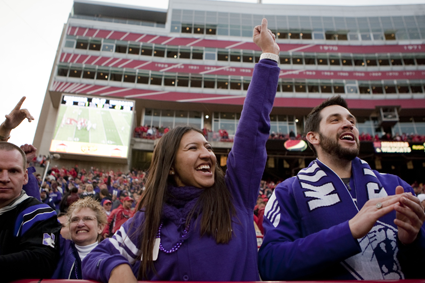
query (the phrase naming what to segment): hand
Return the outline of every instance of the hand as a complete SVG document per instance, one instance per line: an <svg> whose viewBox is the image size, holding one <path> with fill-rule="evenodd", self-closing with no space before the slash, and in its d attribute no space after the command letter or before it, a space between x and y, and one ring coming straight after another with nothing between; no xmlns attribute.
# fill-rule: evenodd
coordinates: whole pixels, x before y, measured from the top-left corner
<svg viewBox="0 0 425 283"><path fill-rule="evenodd" d="M398 237L401 243L405 245L412 243L416 239L419 232L424 222L425 218L425 214L422 206L418 198L409 193L404 193L403 187L399 186L396 189L396 195L401 195L400 202L395 205L396 214L396 218L394 222L398 227Z"/></svg>
<svg viewBox="0 0 425 283"><path fill-rule="evenodd" d="M372 228L377 220L381 217L387 214L395 209L395 205L398 204L403 195L394 195L381 198L373 199L367 201L360 211L349 221L349 226L351 231L354 238L357 239L364 237ZM379 209L375 206L379 203L382 203L382 208Z"/></svg>
<svg viewBox="0 0 425 283"><path fill-rule="evenodd" d="M10 130L11 130L17 127L25 118L29 120L27 121L30 122L34 119L27 109L20 109L22 105L26 98L24 95L9 115L5 115L6 119L2 125L5 129Z"/></svg>
<svg viewBox="0 0 425 283"><path fill-rule="evenodd" d="M120 283L124 282L129 283L136 283L138 282L133 273L129 265L127 264L121 264L114 268L111 273L109 278L108 283L116 283L114 282Z"/></svg>
<svg viewBox="0 0 425 283"><path fill-rule="evenodd" d="M256 26L254 27L253 36L253 40L256 45L261 48L262 52L265 53L272 53L278 55L279 55L280 49L276 42L275 41L275 36L267 27L267 21L264 17L262 20L261 26Z"/></svg>
<svg viewBox="0 0 425 283"><path fill-rule="evenodd" d="M33 145L27 144L25 144L20 147L24 152L26 154L27 162L27 168L28 166L28 165L36 156L37 147L36 149Z"/></svg>

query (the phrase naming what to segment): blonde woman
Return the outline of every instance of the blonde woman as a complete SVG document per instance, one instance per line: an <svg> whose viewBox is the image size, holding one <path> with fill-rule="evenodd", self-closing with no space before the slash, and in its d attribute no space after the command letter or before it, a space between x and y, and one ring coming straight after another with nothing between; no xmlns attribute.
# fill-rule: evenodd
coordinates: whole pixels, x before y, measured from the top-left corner
<svg viewBox="0 0 425 283"><path fill-rule="evenodd" d="M77 201L72 204L67 213L68 220L67 225L69 229L69 233L71 240L66 240L61 237L60 242L60 260L56 270L52 278L57 279L82 279L81 266L82 261L90 251L96 247L101 237L100 236L103 229L107 221L106 215L102 206L96 201L89 197Z"/></svg>

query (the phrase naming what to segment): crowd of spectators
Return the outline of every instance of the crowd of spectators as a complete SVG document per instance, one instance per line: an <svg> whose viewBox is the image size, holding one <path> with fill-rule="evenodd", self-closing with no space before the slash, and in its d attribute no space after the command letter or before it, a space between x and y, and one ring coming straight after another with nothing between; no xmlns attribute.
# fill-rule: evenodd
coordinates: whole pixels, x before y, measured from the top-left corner
<svg viewBox="0 0 425 283"><path fill-rule="evenodd" d="M425 135L413 134L415 133L409 134L404 133L402 134L396 133L394 136L390 133L386 133L380 137L377 133L374 137L368 133L364 133L364 132L359 135L359 140L362 141L368 141L372 142L383 141L393 141L414 142L425 142Z"/></svg>

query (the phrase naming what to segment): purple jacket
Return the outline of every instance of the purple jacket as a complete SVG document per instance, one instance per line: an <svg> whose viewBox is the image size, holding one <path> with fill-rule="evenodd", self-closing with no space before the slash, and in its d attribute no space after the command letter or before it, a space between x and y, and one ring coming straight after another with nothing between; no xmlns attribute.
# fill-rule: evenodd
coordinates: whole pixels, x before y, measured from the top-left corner
<svg viewBox="0 0 425 283"><path fill-rule="evenodd" d="M36 178L33 174L36 171L34 167L28 167L28 182L27 184L23 186L23 190L25 191L28 196L31 196L35 198L40 201L41 201L39 188L37 179Z"/></svg>
<svg viewBox="0 0 425 283"><path fill-rule="evenodd" d="M256 203L260 184L267 157L265 146L270 131L269 115L272 109L280 70L275 62L268 60L262 60L255 67L253 76L244 105L241 118L236 134L233 147L228 157L226 177L226 184L232 195L235 208L237 213L233 220L233 236L228 244L217 244L214 238L206 236L200 238L199 225L193 225L196 229L190 230L187 239L176 252L169 254L160 251L155 266L157 274L151 274L149 280L200 281L259 281L257 265L257 245L253 221L253 209ZM113 237L100 243L83 261L83 278L107 282L113 269L120 264L130 264L136 277L140 260L138 260L141 233L135 229L144 221L144 213L139 211L117 231ZM173 222L169 221L161 230L161 243L166 247L172 247L181 235Z"/></svg>

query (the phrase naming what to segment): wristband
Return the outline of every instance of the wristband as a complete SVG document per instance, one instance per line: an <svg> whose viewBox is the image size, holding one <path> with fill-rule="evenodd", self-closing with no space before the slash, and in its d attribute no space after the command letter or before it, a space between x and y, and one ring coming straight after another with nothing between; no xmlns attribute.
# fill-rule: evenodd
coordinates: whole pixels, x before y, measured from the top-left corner
<svg viewBox="0 0 425 283"><path fill-rule="evenodd" d="M262 53L260 57L260 60L264 59L268 59L272 60L276 62L279 62L279 56L275 54L271 53Z"/></svg>

